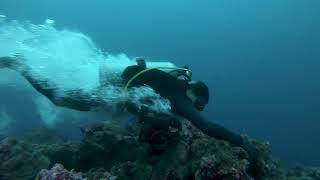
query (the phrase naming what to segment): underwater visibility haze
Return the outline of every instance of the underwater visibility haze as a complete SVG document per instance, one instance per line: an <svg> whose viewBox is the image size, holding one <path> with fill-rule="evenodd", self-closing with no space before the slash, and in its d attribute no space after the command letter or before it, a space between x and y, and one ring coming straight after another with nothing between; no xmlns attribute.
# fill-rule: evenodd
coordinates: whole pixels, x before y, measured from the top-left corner
<svg viewBox="0 0 320 180"><path fill-rule="evenodd" d="M106 1L98 0L92 1L60 0L52 1L30 0L26 1L12 0L0 0L0 57L16 54L24 56L32 70L32 74L42 80L50 79L57 87L65 91L58 92L60 96L75 88L80 88L85 91L90 91L103 82L107 87L103 95L108 110L114 109L117 103L127 100L138 102L140 96L151 96L155 98L154 110L167 111L171 104L148 88L134 89L126 93L118 86L120 74L127 66L135 64L135 57L145 57L148 62L164 62L179 66L188 65L193 73L193 79L202 80L208 84L211 96L209 103L204 112L205 117L238 133L244 133L263 141L270 142L274 156L279 158L285 165L292 166L299 164L310 166L320 166L320 29L320 1L277 0L263 1L179 1L153 1L139 0L135 1L115 0ZM51 102L37 92L16 72L0 69L0 135L20 135L35 129L49 127L63 132L65 136L78 140L80 132L78 127L82 124L97 121L118 121L130 118L128 114L119 115L99 113L86 113L54 106ZM102 71L104 79L99 79Z"/></svg>

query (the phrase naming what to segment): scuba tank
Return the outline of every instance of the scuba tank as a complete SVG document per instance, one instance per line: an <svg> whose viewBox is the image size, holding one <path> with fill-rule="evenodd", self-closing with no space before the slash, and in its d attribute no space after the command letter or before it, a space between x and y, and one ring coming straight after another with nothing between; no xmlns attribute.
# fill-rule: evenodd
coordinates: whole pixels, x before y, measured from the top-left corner
<svg viewBox="0 0 320 180"><path fill-rule="evenodd" d="M188 66L184 65L186 66L179 67L174 64L170 62L146 62L144 58L137 58L136 61L138 66L140 66L144 69L148 68L149 69L158 69L162 71L166 72L180 80L182 80L191 81L192 77L192 73Z"/></svg>

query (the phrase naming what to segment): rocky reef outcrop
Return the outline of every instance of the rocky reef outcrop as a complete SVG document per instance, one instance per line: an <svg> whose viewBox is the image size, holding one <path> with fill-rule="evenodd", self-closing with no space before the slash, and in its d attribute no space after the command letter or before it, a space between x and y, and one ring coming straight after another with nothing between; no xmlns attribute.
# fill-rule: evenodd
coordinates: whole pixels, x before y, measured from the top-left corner
<svg viewBox="0 0 320 180"><path fill-rule="evenodd" d="M23 179L25 180L37 178L37 180L57 179L68 179L73 180L77 179L100 180L173 180L209 180L213 179L222 180L249 180L253 179L272 180L320 179L320 170L316 168L303 168L303 167L286 170L280 166L280 162L273 159L271 153L271 149L269 143L262 143L250 138L251 143L259 150L259 158L254 160L250 160L248 155L242 148L234 146L227 142L208 137L195 128L189 122L184 122L182 128L179 140L175 143L168 146L159 152L157 148L147 143L140 143L136 136L121 128L103 124L88 126L82 128L83 138L81 142L69 142L55 135L49 139L51 133L45 132L41 133L37 132L34 136L30 135L20 140L9 138L3 139L0 144L0 180ZM48 139L51 141L43 144L44 139Z"/></svg>

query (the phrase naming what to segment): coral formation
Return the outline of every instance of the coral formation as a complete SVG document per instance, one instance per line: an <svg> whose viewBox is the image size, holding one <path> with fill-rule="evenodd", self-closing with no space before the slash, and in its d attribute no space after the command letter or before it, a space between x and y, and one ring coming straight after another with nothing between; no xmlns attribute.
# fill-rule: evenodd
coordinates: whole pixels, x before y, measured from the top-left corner
<svg viewBox="0 0 320 180"><path fill-rule="evenodd" d="M0 169L1 179L31 179L37 176L37 180L58 179L68 179L73 180L77 179L100 180L114 180L118 179L122 180L160 180L164 179L169 180L181 180L185 179L206 180L214 179L221 180L249 180L253 179L270 180L320 179L320 170L316 168L303 168L303 167L286 170L280 166L280 163L272 158L270 144L266 143L262 143L250 138L250 142L254 144L259 151L259 158L254 160L250 159L248 155L242 148L234 146L227 142L208 137L195 128L189 122L184 122L182 128L180 139L175 145L169 147L160 153L155 151L151 144L144 143L140 143L135 136L120 128L101 124L82 128L83 138L81 142L69 142L53 139L59 139L53 133L49 143L38 143L43 141L43 137L47 136L51 133L44 132L44 135L29 136L21 140L6 138L1 141L0 148ZM44 170L51 166L51 170ZM70 171L65 169L76 169Z"/></svg>
<svg viewBox="0 0 320 180"><path fill-rule="evenodd" d="M82 173L78 173L73 170L69 171L65 169L63 165L59 164L56 164L49 170L44 169L40 171L36 178L36 180L84 180L87 178L83 178Z"/></svg>

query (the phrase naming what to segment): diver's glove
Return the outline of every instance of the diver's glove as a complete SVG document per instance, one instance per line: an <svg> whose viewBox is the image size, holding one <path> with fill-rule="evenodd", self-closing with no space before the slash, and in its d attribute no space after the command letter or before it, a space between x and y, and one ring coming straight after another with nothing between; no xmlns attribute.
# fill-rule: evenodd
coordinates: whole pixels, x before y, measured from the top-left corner
<svg viewBox="0 0 320 180"><path fill-rule="evenodd" d="M242 145L241 147L247 152L249 156L249 160L250 162L254 162L258 159L259 153L258 149L257 148L250 140L248 136L242 136L242 141L243 139Z"/></svg>

